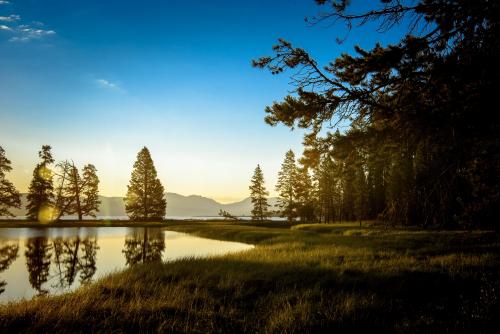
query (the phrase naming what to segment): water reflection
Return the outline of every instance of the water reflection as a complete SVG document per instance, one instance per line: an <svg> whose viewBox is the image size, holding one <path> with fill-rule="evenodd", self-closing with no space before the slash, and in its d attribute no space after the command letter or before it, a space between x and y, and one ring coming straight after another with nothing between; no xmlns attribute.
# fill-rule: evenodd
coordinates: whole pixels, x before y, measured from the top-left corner
<svg viewBox="0 0 500 334"><path fill-rule="evenodd" d="M57 284L52 287L65 288L72 286L78 273L79 275L79 284L85 284L89 283L97 270L96 263L96 257L99 247L97 243L97 237L91 237L81 238L78 236L67 239L57 238L53 241L54 254L55 274L57 278Z"/></svg>
<svg viewBox="0 0 500 334"><path fill-rule="evenodd" d="M26 252L25 250L26 265L28 272L29 281L32 287L37 291L39 295L46 294L48 290L42 288L42 285L47 282L49 275L49 271L52 253L51 252L52 247L46 237L38 237L34 238L31 238L26 241Z"/></svg>
<svg viewBox="0 0 500 334"><path fill-rule="evenodd" d="M181 258L224 254L230 252L245 250L254 247L246 244L214 240L201 238L182 233L167 231L157 228L127 228L111 227L81 228L0 228L0 302L48 294L56 294L72 290L82 285L87 284L111 272L140 263L156 261L170 261Z"/></svg>
<svg viewBox="0 0 500 334"><path fill-rule="evenodd" d="M126 264L130 266L139 263L159 261L162 259L162 254L165 249L165 238L162 230L151 228L143 228L143 231L137 230L134 233L126 237L123 252L126 260Z"/></svg>
<svg viewBox="0 0 500 334"><path fill-rule="evenodd" d="M9 241L4 241L0 240L0 273L7 269L15 259L17 259L19 251L19 247L18 243L13 242ZM0 295L5 291L5 287L8 283L4 280L0 280Z"/></svg>

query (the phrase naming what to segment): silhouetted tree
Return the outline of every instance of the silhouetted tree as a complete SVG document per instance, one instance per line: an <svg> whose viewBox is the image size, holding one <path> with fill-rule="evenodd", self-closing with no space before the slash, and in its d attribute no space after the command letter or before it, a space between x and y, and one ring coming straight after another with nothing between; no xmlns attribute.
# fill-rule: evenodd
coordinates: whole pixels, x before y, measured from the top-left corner
<svg viewBox="0 0 500 334"><path fill-rule="evenodd" d="M218 215L222 217L226 220L239 220L239 218L224 210L220 209Z"/></svg>
<svg viewBox="0 0 500 334"><path fill-rule="evenodd" d="M309 173L308 167L304 166L297 169L296 180L295 184L296 188L296 210L297 214L301 221L305 222L315 220L315 210L316 194L316 190L313 184L311 176Z"/></svg>
<svg viewBox="0 0 500 334"><path fill-rule="evenodd" d="M298 172L295 159L294 151L290 150L286 153L284 161L278 174L278 181L276 186L276 190L279 195L278 199L279 203L278 205L281 211L281 216L286 217L288 221L292 221L296 216L296 190L297 186Z"/></svg>
<svg viewBox="0 0 500 334"><path fill-rule="evenodd" d="M128 215L131 220L150 220L163 219L166 213L166 201L164 195L164 188L157 177L157 173L155 168L148 149L145 146L138 154L132 173L130 182L125 199L125 208Z"/></svg>
<svg viewBox="0 0 500 334"><path fill-rule="evenodd" d="M6 179L6 173L11 171L12 169L10 160L6 158L5 151L0 145L0 216L13 216L11 212L10 213L10 208L20 208L21 204L20 197L19 193L14 186L10 181Z"/></svg>
<svg viewBox="0 0 500 334"><path fill-rule="evenodd" d="M54 191L54 215L53 220L57 221L64 215L68 213L70 207L74 199L73 194L68 190L71 178L72 178L72 165L67 161L63 161L56 164L53 174L55 181L56 185Z"/></svg>
<svg viewBox="0 0 500 334"><path fill-rule="evenodd" d="M27 218L33 220L52 220L54 215L53 174L49 167L54 161L51 152L51 147L48 145L43 145L42 150L38 152L41 161L35 168L33 174L33 178L30 184L27 199Z"/></svg>
<svg viewBox="0 0 500 334"><path fill-rule="evenodd" d="M83 169L82 178L81 193L82 197L82 201L78 215L80 217L84 216L89 216L96 217L96 213L98 212L100 203L98 188L99 184L99 179L97 175L97 170L93 164L87 164Z"/></svg>
<svg viewBox="0 0 500 334"><path fill-rule="evenodd" d="M317 183L317 203L316 210L320 221L327 222L332 222L340 218L341 198L341 192L340 179L338 175L339 164L334 161L329 155L323 155L313 169L314 173L314 177Z"/></svg>
<svg viewBox="0 0 500 334"><path fill-rule="evenodd" d="M264 221L269 215L268 209L269 205L267 201L267 196L269 196L269 192L265 189L264 180L263 172L258 164L251 179L251 184L249 187L250 191L250 195L253 206L252 212L252 219L257 220Z"/></svg>
<svg viewBox="0 0 500 334"><path fill-rule="evenodd" d="M73 162L63 161L57 165L58 168L56 174L57 179L56 196L56 204L59 210L58 220L62 215L69 214L76 214L79 221L83 220L83 216L90 216L95 217L100 203L98 192L98 188L99 180L97 175L95 166L89 164L84 166L82 176L80 176L78 169Z"/></svg>

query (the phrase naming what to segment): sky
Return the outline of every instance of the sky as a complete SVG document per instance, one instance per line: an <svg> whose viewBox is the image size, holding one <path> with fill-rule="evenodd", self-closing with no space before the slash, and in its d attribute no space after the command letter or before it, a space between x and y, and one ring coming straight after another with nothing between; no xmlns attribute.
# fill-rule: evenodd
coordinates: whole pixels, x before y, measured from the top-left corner
<svg viewBox="0 0 500 334"><path fill-rule="evenodd" d="M283 126L271 127L264 122L264 107L280 100L292 91L287 74L277 76L251 67L251 60L272 53L271 47L281 37L307 50L323 65L345 52L352 52L353 46L372 47L382 36L370 25L351 32L344 43L338 44L335 39L346 35L343 24L308 26L303 18L327 10L310 0L243 1L173 0L156 1L78 0L0 0L0 143L12 163L13 171L7 176L21 192L27 192L41 145L50 144L56 161L70 159L79 167L91 162L96 166L100 180L100 194L106 196L124 196L137 153L144 145L149 148L160 179L167 191L187 195L195 194L213 198L224 203L237 201L249 196L249 181L257 164L263 169L267 188L273 194L278 172L287 150L291 149L300 157L303 131L289 129ZM398 39L397 32L383 35L384 42ZM362 9L371 0L360 0L353 7Z"/></svg>

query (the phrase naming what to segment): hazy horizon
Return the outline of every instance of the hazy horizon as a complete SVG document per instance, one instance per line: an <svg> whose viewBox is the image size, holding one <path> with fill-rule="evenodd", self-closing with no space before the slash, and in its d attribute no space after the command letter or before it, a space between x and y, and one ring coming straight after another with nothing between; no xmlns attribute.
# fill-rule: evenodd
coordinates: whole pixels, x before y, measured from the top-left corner
<svg viewBox="0 0 500 334"><path fill-rule="evenodd" d="M334 39L345 34L341 26L336 30L309 27L303 20L305 14L314 15L320 11L313 1L289 1L238 3L223 0L220 7L200 1L172 1L153 5L111 1L66 2L54 0L43 2L13 1L0 3L0 70L3 74L0 82L1 144L12 163L13 171L7 176L21 192L26 192L42 145L51 145L55 161L72 160L80 167L88 163L95 164L100 181L99 193L104 196L124 196L137 153L144 145L149 148L160 178L167 191L187 195L194 194L212 198L222 203L234 202L249 196L248 187L252 173L257 164L261 165L270 195L274 197L277 174L287 150L293 149L298 157L302 151L303 132L280 126L273 128L264 123L264 107L280 99L291 90L287 76L274 76L251 67L251 60L269 53L279 37L288 39L325 61L358 45L372 47L376 33L371 25L352 33L344 44L337 44ZM397 32L383 35L386 42L397 40Z"/></svg>

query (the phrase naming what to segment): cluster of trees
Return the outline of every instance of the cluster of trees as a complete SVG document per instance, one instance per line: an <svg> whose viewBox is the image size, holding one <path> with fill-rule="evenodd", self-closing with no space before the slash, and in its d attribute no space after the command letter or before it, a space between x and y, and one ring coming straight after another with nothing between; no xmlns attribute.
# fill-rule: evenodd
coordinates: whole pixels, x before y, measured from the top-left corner
<svg viewBox="0 0 500 334"><path fill-rule="evenodd" d="M286 217L289 222L299 217L303 221L311 221L316 220L314 209L315 203L315 194L313 182L307 168L298 166L296 162L294 151L290 150L286 154L284 161L278 175L278 181L275 188L279 195L277 207L272 209L268 202L269 193L265 187L265 182L262 170L258 164L251 179L250 192L250 197L253 205L252 216L252 220L262 221L277 213L282 217Z"/></svg>
<svg viewBox="0 0 500 334"><path fill-rule="evenodd" d="M98 190L99 180L95 166L91 164L85 165L80 172L72 161L65 160L55 164L50 145L44 145L39 153L40 162L35 167L27 198L27 219L45 222L60 220L63 215L76 215L80 221L86 216L95 217L99 209L100 200ZM166 213L166 206L165 191L157 175L149 150L145 146L138 154L132 173L126 196L124 200L126 211L131 220L160 220L164 218ZM6 178L6 174L11 171L11 162L6 157L4 149L0 145L0 216L13 216L10 209L22 207L20 194L11 182Z"/></svg>
<svg viewBox="0 0 500 334"><path fill-rule="evenodd" d="M370 23L379 23L378 30L384 32L395 27L407 30L399 43L389 45L378 44L369 51L356 46L354 55L344 53L323 67L305 50L281 39L274 48L275 54L254 60L254 67L269 69L274 75L289 70L293 71L292 79L296 89L294 93L266 108L266 123L309 129L304 138L305 151L300 161L315 182L315 215L323 220L377 218L408 225L473 226L494 226L497 222L497 211L500 206L500 165L499 114L492 111L497 103L496 92L500 84L500 2L485 0L472 1L462 0L383 0L374 3L364 12L355 12L349 1L317 0L318 5L326 7L321 14L308 20L311 24L344 21L348 29ZM341 133L334 130L337 124L350 124L349 130ZM287 198L292 203L292 192L289 188Z"/></svg>
<svg viewBox="0 0 500 334"><path fill-rule="evenodd" d="M55 161L52 155L50 145L44 145L39 153L40 162L35 167L27 198L27 219L45 222L58 220L64 215L78 215L78 220L82 220L84 216L95 216L100 203L98 193L99 180L95 166L91 164L86 164L80 172L73 162L67 160L59 162L53 166ZM11 182L7 180L5 174L11 170L10 161L6 158L4 149L0 146L0 216L12 216L11 208L20 208L21 204L20 195Z"/></svg>

